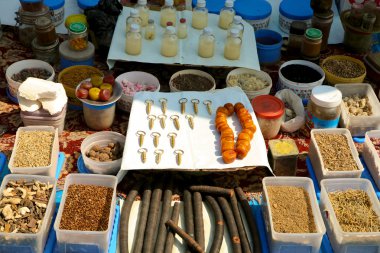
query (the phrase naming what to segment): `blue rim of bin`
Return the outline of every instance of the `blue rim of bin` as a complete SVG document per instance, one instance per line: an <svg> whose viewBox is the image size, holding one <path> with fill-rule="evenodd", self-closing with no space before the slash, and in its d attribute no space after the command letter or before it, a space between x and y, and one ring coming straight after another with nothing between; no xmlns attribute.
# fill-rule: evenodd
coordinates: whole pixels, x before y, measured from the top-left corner
<svg viewBox="0 0 380 253"><path fill-rule="evenodd" d="M274 63L280 60L281 56L281 49L283 41L282 35L279 33L275 31L268 29L260 29L255 32L256 43L259 60L260 64L269 64ZM275 41L275 43L271 44L264 44L257 41L261 39L262 38L268 38Z"/></svg>
<svg viewBox="0 0 380 253"><path fill-rule="evenodd" d="M65 2L65 0L44 0L44 4L50 8L50 9L55 10L56 10L64 6Z"/></svg>
<svg viewBox="0 0 380 253"><path fill-rule="evenodd" d="M272 7L270 3L264 0L258 0L254 1L250 0L239 0L235 2L234 8L237 14L241 16L243 19L248 20L260 20L265 19L271 15L272 11Z"/></svg>
<svg viewBox="0 0 380 253"><path fill-rule="evenodd" d="M6 94L8 99L12 102L16 104L19 104L18 99L16 97L12 96L10 92L8 86L6 89Z"/></svg>
<svg viewBox="0 0 380 253"><path fill-rule="evenodd" d="M281 15L292 20L306 20L310 19L313 15L313 11L310 6L310 0L283 0L280 5L279 10L279 11Z"/></svg>
<svg viewBox="0 0 380 253"><path fill-rule="evenodd" d="M87 168L84 163L84 161L82 155L80 155L77 161L77 167L79 172L81 173L92 174Z"/></svg>
<svg viewBox="0 0 380 253"><path fill-rule="evenodd" d="M206 8L207 8L209 13L218 14L219 14L221 9L224 7L225 3L223 0L207 0L206 3ZM197 3L197 0L192 0L192 6L195 7Z"/></svg>
<svg viewBox="0 0 380 253"><path fill-rule="evenodd" d="M87 9L98 5L99 1L100 0L77 0L77 3L80 8L84 10L85 9Z"/></svg>
<svg viewBox="0 0 380 253"><path fill-rule="evenodd" d="M42 2L42 0L19 0L21 4L22 3L35 3Z"/></svg>

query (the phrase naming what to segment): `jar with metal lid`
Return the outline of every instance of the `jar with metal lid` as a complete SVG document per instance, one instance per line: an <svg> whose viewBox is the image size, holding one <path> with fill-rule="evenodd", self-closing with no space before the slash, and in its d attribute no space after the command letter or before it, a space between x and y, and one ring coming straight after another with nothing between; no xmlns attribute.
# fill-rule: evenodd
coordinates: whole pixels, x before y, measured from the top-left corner
<svg viewBox="0 0 380 253"><path fill-rule="evenodd" d="M38 12L42 10L43 6L43 1L41 0L20 0L20 3L23 10L29 12Z"/></svg>
<svg viewBox="0 0 380 253"><path fill-rule="evenodd" d="M319 59L320 55L322 40L322 34L321 30L314 28L310 28L306 30L303 41L301 47L301 53L303 58L307 60L311 60L311 61Z"/></svg>
<svg viewBox="0 0 380 253"><path fill-rule="evenodd" d="M36 59L38 59L49 63L53 65L57 62L59 58L59 54L58 50L59 46L59 39L57 38L53 44L45 46L39 45L38 40L38 38L35 38L32 42L32 49Z"/></svg>
<svg viewBox="0 0 380 253"><path fill-rule="evenodd" d="M88 36L87 27L82 23L76 22L78 23L72 23L69 28L69 40L68 38L70 50L71 49L77 51L81 51L86 49L87 48L88 40Z"/></svg>
<svg viewBox="0 0 380 253"><path fill-rule="evenodd" d="M333 19L334 14L332 10L331 10L321 13L317 13L315 12L312 19L312 27L321 30L322 34L322 38L321 51L325 50L327 47L329 35Z"/></svg>
<svg viewBox="0 0 380 253"><path fill-rule="evenodd" d="M323 85L322 86L318 86L312 89L312 93L307 107L307 111L306 115L307 125L311 128L336 128L339 122L341 111L342 94L339 90L334 87Z"/></svg>
<svg viewBox="0 0 380 253"><path fill-rule="evenodd" d="M291 24L289 32L288 48L291 50L300 50L304 36L305 32L307 28L307 24L305 22L299 21L293 21Z"/></svg>
<svg viewBox="0 0 380 253"><path fill-rule="evenodd" d="M315 13L317 12L322 13L331 10L332 6L333 0L311 0L310 5L314 12Z"/></svg>
<svg viewBox="0 0 380 253"><path fill-rule="evenodd" d="M40 17L36 19L35 24L35 28L37 39L38 44L42 46L47 46L52 44L56 42L57 38L55 27L51 19L46 17Z"/></svg>

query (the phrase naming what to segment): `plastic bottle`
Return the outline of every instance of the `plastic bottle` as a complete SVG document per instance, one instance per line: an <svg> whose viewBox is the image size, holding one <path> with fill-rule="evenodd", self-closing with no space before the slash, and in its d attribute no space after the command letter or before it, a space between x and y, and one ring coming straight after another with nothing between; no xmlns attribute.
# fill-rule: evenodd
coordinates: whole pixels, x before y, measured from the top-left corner
<svg viewBox="0 0 380 253"><path fill-rule="evenodd" d="M197 2L197 6L193 9L192 16L192 27L196 29L204 29L208 24L208 9L206 8L206 4L205 0L198 0Z"/></svg>
<svg viewBox="0 0 380 253"><path fill-rule="evenodd" d="M236 29L232 29L230 35L227 39L225 44L224 53L224 57L229 60L237 60L240 58L240 54L242 41L239 36L239 31Z"/></svg>
<svg viewBox="0 0 380 253"><path fill-rule="evenodd" d="M203 31L199 38L198 51L198 55L201 57L205 58L209 58L214 56L215 44L215 37L212 32L212 29L208 27L205 27Z"/></svg>
<svg viewBox="0 0 380 253"><path fill-rule="evenodd" d="M139 15L139 11L136 9L131 9L130 14L126 21L126 32L128 33L130 30L132 24L136 24L140 26L142 22L140 17Z"/></svg>
<svg viewBox="0 0 380 253"><path fill-rule="evenodd" d="M177 35L179 39L185 39L187 36L187 27L186 20L185 18L181 18L180 20L180 24L178 26Z"/></svg>
<svg viewBox="0 0 380 253"><path fill-rule="evenodd" d="M147 0L138 0L138 2L135 6L135 10L136 8L139 12L139 13L141 20L141 26L144 27L148 25L149 15L149 7L147 5Z"/></svg>
<svg viewBox="0 0 380 253"><path fill-rule="evenodd" d="M232 22L233 22L233 18L235 15L235 11L233 8L234 3L233 0L226 0L225 5L225 7L221 9L219 19L218 26L223 29L227 30Z"/></svg>
<svg viewBox="0 0 380 253"><path fill-rule="evenodd" d="M233 21L230 25L228 30L227 37L229 36L232 29L236 29L239 30L239 36L242 40L244 31L244 25L242 23L242 17L240 16L234 16Z"/></svg>
<svg viewBox="0 0 380 253"><path fill-rule="evenodd" d="M142 37L140 33L140 26L137 24L132 24L129 32L127 33L126 38L126 43L125 50L127 54L132 55L138 55L141 53L142 47Z"/></svg>
<svg viewBox="0 0 380 253"><path fill-rule="evenodd" d="M167 57L173 57L177 55L178 49L178 40L175 29L173 26L168 26L165 31L165 33L162 40L161 49L161 55Z"/></svg>
<svg viewBox="0 0 380 253"><path fill-rule="evenodd" d="M166 27L167 22L172 22L174 27L176 24L176 10L173 6L173 0L165 0L165 5L161 8L160 17L160 24L162 27Z"/></svg>
<svg viewBox="0 0 380 253"><path fill-rule="evenodd" d="M155 26L154 21L153 19L149 19L148 22L148 24L146 28L145 29L145 39L148 40L154 40L155 38Z"/></svg>

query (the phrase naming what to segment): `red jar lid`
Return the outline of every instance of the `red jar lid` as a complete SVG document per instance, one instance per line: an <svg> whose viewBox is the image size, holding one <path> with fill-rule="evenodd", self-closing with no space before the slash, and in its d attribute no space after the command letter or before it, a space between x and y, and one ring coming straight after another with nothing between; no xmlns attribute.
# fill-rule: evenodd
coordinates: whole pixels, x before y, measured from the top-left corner
<svg viewBox="0 0 380 253"><path fill-rule="evenodd" d="M278 98L274 96L268 95L261 95L254 98L251 102L255 113L258 117L268 119L275 119L280 117L284 114L285 110L285 104Z"/></svg>

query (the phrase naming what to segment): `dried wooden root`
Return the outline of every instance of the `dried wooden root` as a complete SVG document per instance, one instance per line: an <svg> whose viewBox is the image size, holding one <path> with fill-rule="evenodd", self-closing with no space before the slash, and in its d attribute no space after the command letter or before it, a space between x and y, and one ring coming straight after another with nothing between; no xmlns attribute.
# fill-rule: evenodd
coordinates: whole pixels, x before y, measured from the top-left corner
<svg viewBox="0 0 380 253"><path fill-rule="evenodd" d="M173 232L174 231L169 231L167 234L164 251L164 253L172 253L174 243L174 239L175 235ZM173 221L173 223L177 225L179 220L179 216L180 208L179 202L176 202L174 205L171 218L171 221Z"/></svg>
<svg viewBox="0 0 380 253"><path fill-rule="evenodd" d="M224 233L224 226L223 215L218 203L213 197L209 196L205 196L206 201L208 202L213 210L215 219L215 230L213 239L211 244L210 253L219 253L222 245Z"/></svg>

